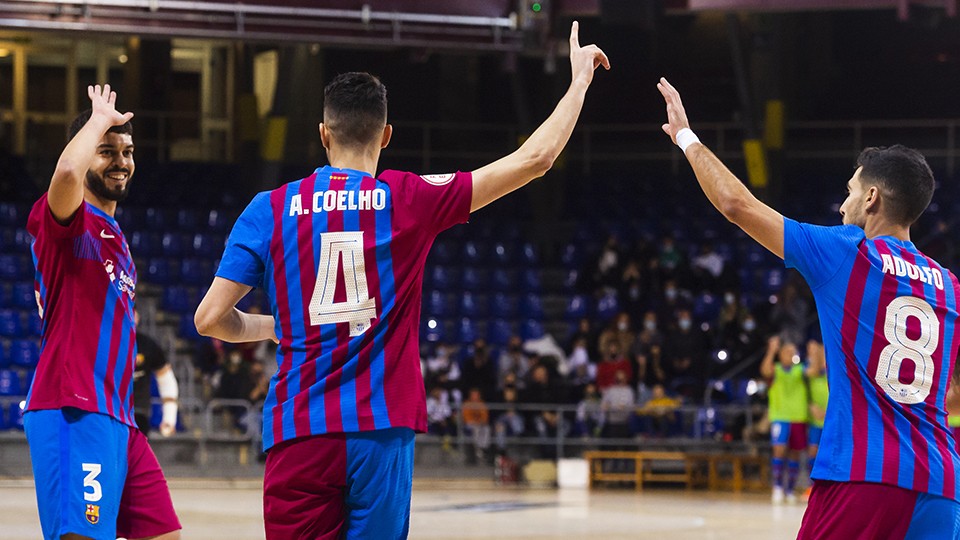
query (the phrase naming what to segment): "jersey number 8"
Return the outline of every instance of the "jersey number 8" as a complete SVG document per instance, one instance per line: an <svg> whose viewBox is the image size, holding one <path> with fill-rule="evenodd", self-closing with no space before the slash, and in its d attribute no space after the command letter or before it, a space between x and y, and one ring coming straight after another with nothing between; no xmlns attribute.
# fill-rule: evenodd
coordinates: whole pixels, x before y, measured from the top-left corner
<svg viewBox="0 0 960 540"><path fill-rule="evenodd" d="M939 344L940 323L931 305L922 299L910 296L903 296L895 299L887 306L884 327L884 334L888 344L880 353L875 379L878 385L895 401L905 404L915 404L923 402L929 395L934 377L935 366L932 356L936 351ZM914 365L914 377L911 383L900 382L900 370L905 359L910 359ZM907 336L907 321L912 317L919 321L919 334L915 339Z"/></svg>

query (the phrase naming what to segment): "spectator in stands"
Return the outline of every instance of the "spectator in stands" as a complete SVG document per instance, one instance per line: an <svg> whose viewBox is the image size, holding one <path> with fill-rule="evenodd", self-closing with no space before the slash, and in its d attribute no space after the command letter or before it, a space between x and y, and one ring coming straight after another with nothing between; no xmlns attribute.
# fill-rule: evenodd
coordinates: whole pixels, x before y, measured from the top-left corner
<svg viewBox="0 0 960 540"><path fill-rule="evenodd" d="M479 390L484 400L493 400L497 389L497 375L490 360L490 351L485 340L477 338L472 347L472 353L464 365L462 372L462 381L465 386L474 387Z"/></svg>
<svg viewBox="0 0 960 540"><path fill-rule="evenodd" d="M596 366L591 360L588 355L586 339L581 337L576 340L572 351L568 359L569 369L569 381L574 391L576 396L583 396L586 386L596 381Z"/></svg>
<svg viewBox="0 0 960 540"><path fill-rule="evenodd" d="M810 303L804 297L795 283L788 281L781 292L778 299L771 312L770 316L774 331L785 341L792 343L805 343L807 338L807 330L811 320Z"/></svg>
<svg viewBox="0 0 960 540"><path fill-rule="evenodd" d="M467 397L462 406L462 412L465 434L471 437L474 452L466 454L468 462L485 461L490 447L491 429L489 418L489 411L479 388L473 387L468 390Z"/></svg>
<svg viewBox="0 0 960 540"><path fill-rule="evenodd" d="M428 425L428 433L442 437L443 449L447 451L451 450L450 441L450 437L453 433L451 417L452 415L449 392L441 386L437 385L432 387L426 400L426 404Z"/></svg>
<svg viewBox="0 0 960 540"><path fill-rule="evenodd" d="M510 385L503 388L503 395L501 400L504 408L502 413L495 419L494 428L499 453L502 455L506 453L507 437L516 437L525 434L525 419L518 411L516 407L518 403L518 393L515 386Z"/></svg>
<svg viewBox="0 0 960 540"><path fill-rule="evenodd" d="M567 400L566 390L564 386L551 378L548 368L543 365L536 365L531 370L529 379L520 399L521 403L528 405L557 404L565 404ZM544 459L555 458L555 446L551 441L561 430L566 431L567 427L561 415L553 408L546 408L527 412L527 421L536 431L541 441L540 452Z"/></svg>
<svg viewBox="0 0 960 540"><path fill-rule="evenodd" d="M766 354L761 365L761 373L769 382L769 415L771 426L773 490L772 497L773 502L779 504L786 500L791 503L797 500L794 490L799 472L799 453L807 449L808 392L803 369L800 365L797 349L793 343L783 340L778 336L770 337ZM784 458L787 458L787 475L784 479Z"/></svg>
<svg viewBox="0 0 960 540"><path fill-rule="evenodd" d="M673 237L668 235L662 239L658 259L658 267L663 279L681 279L683 272L683 265L684 261L683 256L677 246Z"/></svg>
<svg viewBox="0 0 960 540"><path fill-rule="evenodd" d="M645 290L643 282L644 277L642 272L640 263L635 259L630 259L626 265L622 273L619 289L619 297L626 313L639 313L642 309L646 301L644 294Z"/></svg>
<svg viewBox="0 0 960 540"><path fill-rule="evenodd" d="M586 339L587 347L587 354L590 359L598 359L600 356L598 347L599 335L598 331L594 329L594 326L589 318L581 318L578 322L576 330L574 331L570 341L571 345L579 339Z"/></svg>
<svg viewBox="0 0 960 540"><path fill-rule="evenodd" d="M596 264L596 271L594 277L594 281L597 287L616 290L619 276L618 271L620 266L621 252L620 246L616 235L611 234L607 239L602 249L598 260Z"/></svg>
<svg viewBox="0 0 960 540"><path fill-rule="evenodd" d="M681 403L678 399L668 396L663 385L658 384L653 386L649 400L637 403L641 405L637 413L644 417L647 432L656 437L665 437L669 435L672 427L676 422L676 412Z"/></svg>
<svg viewBox="0 0 960 540"><path fill-rule="evenodd" d="M662 322L674 320L678 311L682 309L689 309L690 305L689 292L680 288L676 279L668 279L664 281L663 294L656 300L657 316L658 320Z"/></svg>
<svg viewBox="0 0 960 540"><path fill-rule="evenodd" d="M616 373L621 370L627 376L628 382L633 376L633 370L632 363L622 354L619 343L616 339L608 342L603 361L597 367L597 386L601 393L607 388L616 383Z"/></svg>
<svg viewBox="0 0 960 540"><path fill-rule="evenodd" d="M149 436L153 408L151 402L151 378L156 377L159 395L162 401L162 419L159 427L162 436L167 437L175 432L177 422L179 389L173 370L162 347L140 327L139 311L134 310L134 319L137 329L136 335L137 353L133 387L135 420L138 428L145 436Z"/></svg>
<svg viewBox="0 0 960 540"><path fill-rule="evenodd" d="M691 270L696 290L702 291L715 289L721 283L725 265L725 261L715 250L711 242L704 242L701 247L700 252L691 262Z"/></svg>
<svg viewBox="0 0 960 540"><path fill-rule="evenodd" d="M513 374L517 381L518 386L522 388L524 384L523 382L530 368L530 362L523 350L521 337L515 335L510 337L507 346L501 353L498 359L499 379L500 387L503 388L505 382L508 374Z"/></svg>
<svg viewBox="0 0 960 540"><path fill-rule="evenodd" d="M221 369L213 378L216 398L223 399L249 401L249 397L255 385L251 376L250 364L244 362L241 353L236 350L232 350L227 353L225 365ZM236 405L227 408L233 418L234 423L236 427L245 429L247 427L243 422L248 411L247 407Z"/></svg>
<svg viewBox="0 0 960 540"><path fill-rule="evenodd" d="M665 374L662 367L661 360L663 336L659 328L656 311L650 310L644 314L643 325L634 342L631 349L636 366L636 377L639 384L648 387L652 384L661 383L665 380Z"/></svg>
<svg viewBox="0 0 960 540"><path fill-rule="evenodd" d="M602 399L595 384L591 383L586 385L583 397L579 402L577 406L576 419L576 434L585 438L602 436L605 423L605 416Z"/></svg>
<svg viewBox="0 0 960 540"><path fill-rule="evenodd" d="M617 343L619 351L626 353L631 350L637 335L632 329L631 318L627 312L620 312L614 319L611 324L599 337L599 350L606 351L610 342L614 341Z"/></svg>
<svg viewBox="0 0 960 540"><path fill-rule="evenodd" d="M432 381L440 381L444 384L451 383L458 381L460 377L460 370L459 365L452 356L452 347L441 343L438 343L435 349L435 354L427 359L427 378Z"/></svg>
<svg viewBox="0 0 960 540"><path fill-rule="evenodd" d="M677 312L676 323L667 335L664 348L664 369L667 379L672 390L687 399L693 401L698 400L702 395L704 366L707 353L706 341L702 330L694 325L691 313L687 310L683 309Z"/></svg>
<svg viewBox="0 0 960 540"><path fill-rule="evenodd" d="M615 380L614 384L602 390L602 409L605 415L604 436L610 438L627 438L632 436L632 431L630 425L631 418L636 405L636 398L635 393L629 382L627 372L618 369L615 373Z"/></svg>

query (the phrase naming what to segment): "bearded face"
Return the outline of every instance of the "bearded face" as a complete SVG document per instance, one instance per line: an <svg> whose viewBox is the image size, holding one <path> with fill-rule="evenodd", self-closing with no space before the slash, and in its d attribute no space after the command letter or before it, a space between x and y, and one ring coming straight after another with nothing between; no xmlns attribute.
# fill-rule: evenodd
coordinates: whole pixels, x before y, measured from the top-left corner
<svg viewBox="0 0 960 540"><path fill-rule="evenodd" d="M135 168L133 153L134 148L132 138L129 134L124 134L108 132L104 135L97 149L97 154L86 174L86 187L97 197L104 200L118 202L122 201L129 195L129 187Z"/></svg>

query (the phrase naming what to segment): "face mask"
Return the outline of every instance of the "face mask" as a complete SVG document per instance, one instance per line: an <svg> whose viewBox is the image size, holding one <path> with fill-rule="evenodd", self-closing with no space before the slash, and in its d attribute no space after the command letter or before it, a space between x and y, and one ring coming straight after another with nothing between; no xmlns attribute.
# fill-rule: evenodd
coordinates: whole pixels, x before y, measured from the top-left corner
<svg viewBox="0 0 960 540"><path fill-rule="evenodd" d="M683 331L688 330L691 328L692 324L691 320L689 319L684 318L679 320L679 325L680 329L685 330Z"/></svg>
<svg viewBox="0 0 960 540"><path fill-rule="evenodd" d="M656 330L657 325L655 321L646 321L644 324L644 328L649 331L653 331Z"/></svg>
<svg viewBox="0 0 960 540"><path fill-rule="evenodd" d="M733 294L729 293L724 296L724 298L726 303L729 304L733 304L735 300L735 296Z"/></svg>
<svg viewBox="0 0 960 540"><path fill-rule="evenodd" d="M677 290L673 288L669 288L665 290L665 294L666 298L670 300L674 300L677 296Z"/></svg>
<svg viewBox="0 0 960 540"><path fill-rule="evenodd" d="M618 322L617 327L619 331L626 331L628 328L628 323L626 322L620 321L622 322Z"/></svg>
<svg viewBox="0 0 960 540"><path fill-rule="evenodd" d="M743 322L743 329L748 332L752 332L756 327L756 322L751 319L749 319Z"/></svg>

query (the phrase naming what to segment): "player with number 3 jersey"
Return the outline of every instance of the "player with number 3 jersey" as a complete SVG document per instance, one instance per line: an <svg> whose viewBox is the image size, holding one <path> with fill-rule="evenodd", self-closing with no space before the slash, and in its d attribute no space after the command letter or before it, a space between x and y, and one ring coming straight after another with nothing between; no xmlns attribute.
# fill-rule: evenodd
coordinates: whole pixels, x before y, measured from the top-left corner
<svg viewBox="0 0 960 540"><path fill-rule="evenodd" d="M599 47L579 45L577 23L573 23L571 38L572 85L551 115L516 152L473 172L423 176L388 170L375 177L380 151L388 145L393 129L386 121L386 89L377 78L363 72L337 76L324 90L324 117L319 132L330 163L305 178L257 195L234 225L215 279L196 312L199 333L230 341L279 340L278 363L264 406L263 441L268 453L264 483L264 514L267 539L405 538L408 534L414 433L426 431L425 391L420 370L418 335L422 281L426 256L436 236L446 228L467 221L469 214L545 173L570 138L596 67L610 65ZM262 287L271 303L272 316L242 313L233 306L254 287Z"/></svg>
<svg viewBox="0 0 960 540"><path fill-rule="evenodd" d="M960 413L960 379L955 369L958 344L957 305L960 288L956 277L932 259L922 254L910 240L910 228L930 203L934 188L933 174L921 153L901 146L864 149L847 184L848 196L840 208L843 225L827 227L804 224L788 219L758 200L691 132L678 92L663 78L657 86L666 100L668 121L663 128L683 150L708 198L726 217L804 276L813 291L821 324L830 392L820 447L812 475L815 481L799 535L803 539L960 539L960 461L947 422L947 409Z"/></svg>

